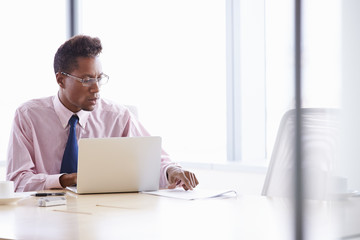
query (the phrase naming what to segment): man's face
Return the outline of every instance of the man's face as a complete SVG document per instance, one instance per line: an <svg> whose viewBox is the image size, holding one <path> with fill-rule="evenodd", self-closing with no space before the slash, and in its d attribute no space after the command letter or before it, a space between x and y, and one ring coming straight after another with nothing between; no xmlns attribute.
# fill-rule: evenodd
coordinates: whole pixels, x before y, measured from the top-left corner
<svg viewBox="0 0 360 240"><path fill-rule="evenodd" d="M94 109L96 104L99 97L99 93L100 89L98 84L96 83L90 86L83 86L82 83L71 77L66 76L60 73L56 73L57 81L60 87L59 96L60 100L64 105L67 108L73 112L77 112L81 110L90 111ZM102 70L100 61L98 57L94 58L90 57L78 57L77 60L78 64L78 68L67 74L81 78L94 78L98 77L102 74Z"/></svg>

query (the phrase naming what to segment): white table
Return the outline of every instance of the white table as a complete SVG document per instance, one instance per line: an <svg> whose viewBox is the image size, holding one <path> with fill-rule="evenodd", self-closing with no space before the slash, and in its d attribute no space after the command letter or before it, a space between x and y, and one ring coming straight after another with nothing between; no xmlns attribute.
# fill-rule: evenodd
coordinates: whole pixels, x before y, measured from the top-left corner
<svg viewBox="0 0 360 240"><path fill-rule="evenodd" d="M241 196L226 199L184 200L154 196L140 193L77 195L67 192L67 205L50 207L37 207L37 197L30 197L23 199L12 205L0 205L0 238L17 239L247 239L269 239L286 240L293 239L292 226L292 202L288 199L274 199L258 196ZM309 201L307 205L309 213L305 214L307 230L310 239L339 239L339 236L358 234L360 230L360 198L349 201L326 202L322 201Z"/></svg>

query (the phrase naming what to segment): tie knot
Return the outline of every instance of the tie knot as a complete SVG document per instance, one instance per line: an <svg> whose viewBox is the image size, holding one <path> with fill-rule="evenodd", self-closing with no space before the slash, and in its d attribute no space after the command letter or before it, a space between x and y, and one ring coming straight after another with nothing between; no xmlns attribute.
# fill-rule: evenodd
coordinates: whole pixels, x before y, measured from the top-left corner
<svg viewBox="0 0 360 240"><path fill-rule="evenodd" d="M69 120L69 125L72 127L76 126L77 123L79 119L77 115L72 115L72 116Z"/></svg>

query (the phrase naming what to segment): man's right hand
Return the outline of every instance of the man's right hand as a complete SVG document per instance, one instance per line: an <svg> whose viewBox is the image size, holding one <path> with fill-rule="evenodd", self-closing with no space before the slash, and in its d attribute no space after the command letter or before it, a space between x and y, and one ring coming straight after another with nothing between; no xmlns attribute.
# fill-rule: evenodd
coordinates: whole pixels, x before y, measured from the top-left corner
<svg viewBox="0 0 360 240"><path fill-rule="evenodd" d="M60 176L59 181L62 187L65 188L69 186L72 186L77 184L77 173L73 173L69 174L64 174Z"/></svg>

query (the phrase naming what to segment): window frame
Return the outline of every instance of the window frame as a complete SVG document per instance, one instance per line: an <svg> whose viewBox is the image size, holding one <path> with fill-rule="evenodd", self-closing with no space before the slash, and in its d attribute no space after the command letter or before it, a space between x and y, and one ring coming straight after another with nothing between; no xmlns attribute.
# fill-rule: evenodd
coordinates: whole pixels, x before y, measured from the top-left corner
<svg viewBox="0 0 360 240"><path fill-rule="evenodd" d="M267 161L266 132L266 76L265 72L266 68L265 63L265 1L261 0L226 0L226 24L227 80L227 144L228 162L240 163L246 165L264 165ZM246 92L258 93L256 95L250 94ZM250 11L256 15L245 13ZM263 17L263 21L259 21L259 17ZM247 27L248 23L252 23L251 27ZM257 27L254 32L253 26ZM253 68L257 70L252 73ZM254 42L253 39L259 39Z"/></svg>

